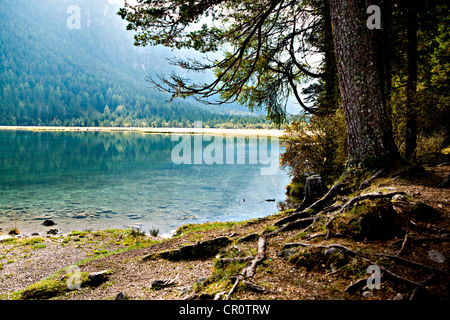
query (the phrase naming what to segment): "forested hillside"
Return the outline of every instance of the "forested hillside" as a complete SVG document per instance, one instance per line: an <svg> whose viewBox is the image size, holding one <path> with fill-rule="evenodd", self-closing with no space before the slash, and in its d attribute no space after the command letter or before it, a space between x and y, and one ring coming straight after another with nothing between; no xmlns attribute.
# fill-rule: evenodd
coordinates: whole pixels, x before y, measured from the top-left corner
<svg viewBox="0 0 450 320"><path fill-rule="evenodd" d="M126 31L123 21L116 15L118 7L110 4L105 0L90 1L82 0L71 1L51 0L42 1L22 0L15 1L8 0L0 2L0 88L0 125L69 125L92 126L192 126L194 121L202 120L205 125L214 126L222 125L242 127L250 123L261 126L265 124L265 120L260 117L247 116L234 118L229 115L220 115L201 108L192 101L186 100L178 100L170 101L170 96L150 88L144 78L149 74L158 74L162 72L170 72L170 66L165 59L170 53L169 49L158 47L151 50L133 47L132 35ZM68 28L74 13L68 9L72 5L79 7L80 28Z"/></svg>

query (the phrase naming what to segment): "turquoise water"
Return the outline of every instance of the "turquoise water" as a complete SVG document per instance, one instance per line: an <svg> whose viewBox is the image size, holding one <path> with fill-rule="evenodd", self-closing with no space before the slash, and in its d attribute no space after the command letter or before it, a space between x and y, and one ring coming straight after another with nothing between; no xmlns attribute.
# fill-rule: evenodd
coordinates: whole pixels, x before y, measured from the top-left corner
<svg viewBox="0 0 450 320"><path fill-rule="evenodd" d="M52 227L63 233L75 230L137 227L147 232L151 229L159 229L161 235L168 236L181 224L217 221L236 221L266 216L278 210L275 202L285 200L285 187L289 181L287 174L278 168L279 151L275 139L229 138L193 135L182 136L175 138L170 135L123 132L41 132L0 130L0 226L3 232L16 225L23 234L35 232L45 233L49 228L42 225L43 220L51 219L57 224ZM268 203L265 199L276 199Z"/></svg>

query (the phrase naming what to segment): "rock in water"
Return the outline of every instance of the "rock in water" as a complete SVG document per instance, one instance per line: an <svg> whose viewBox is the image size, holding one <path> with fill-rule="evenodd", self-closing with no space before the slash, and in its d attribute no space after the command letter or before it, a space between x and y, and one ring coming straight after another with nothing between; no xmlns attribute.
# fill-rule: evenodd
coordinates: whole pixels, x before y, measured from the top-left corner
<svg viewBox="0 0 450 320"><path fill-rule="evenodd" d="M19 235L20 233L18 229L16 228L11 228L13 229L9 230L8 235Z"/></svg>
<svg viewBox="0 0 450 320"><path fill-rule="evenodd" d="M81 214L77 214L73 216L73 218L78 219L82 219L87 218L87 214L83 213L79 213Z"/></svg>
<svg viewBox="0 0 450 320"><path fill-rule="evenodd" d="M45 220L43 223L44 226L51 226L55 225L55 222L52 220Z"/></svg>

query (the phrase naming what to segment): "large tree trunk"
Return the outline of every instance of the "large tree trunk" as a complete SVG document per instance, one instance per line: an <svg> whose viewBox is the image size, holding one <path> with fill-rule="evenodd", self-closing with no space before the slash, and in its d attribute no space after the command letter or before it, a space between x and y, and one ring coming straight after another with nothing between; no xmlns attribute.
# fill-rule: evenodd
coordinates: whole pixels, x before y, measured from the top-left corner
<svg viewBox="0 0 450 320"><path fill-rule="evenodd" d="M405 149L405 158L410 159L416 149L417 143L417 115L414 101L416 96L417 80L417 28L418 24L416 0L411 0L408 4L407 33L408 42L407 43L407 75L406 98L406 126Z"/></svg>
<svg viewBox="0 0 450 320"><path fill-rule="evenodd" d="M380 82L373 39L373 30L367 29L366 22L368 17L366 11L369 4L362 0L330 0L330 10L333 28L333 34L340 89L346 120L348 147L348 159L350 165L363 164L369 167L376 167L387 166L399 160L399 154L393 139L391 124L387 114L383 94L383 87Z"/></svg>
<svg viewBox="0 0 450 320"><path fill-rule="evenodd" d="M392 0L386 0L382 9L383 24L382 33L383 59L384 69L384 85L385 97L387 112L389 113L391 108L390 108L392 85L392 66L391 62L392 54L392 45L393 41L392 36L392 19L393 15L392 4Z"/></svg>
<svg viewBox="0 0 450 320"><path fill-rule="evenodd" d="M339 88L337 74L337 69L333 41L331 17L328 2L326 1L322 9L324 28L324 48L323 46L324 54L324 61L325 65L324 72L324 77L325 95L322 101L322 108L319 108L319 114L334 114L339 104Z"/></svg>

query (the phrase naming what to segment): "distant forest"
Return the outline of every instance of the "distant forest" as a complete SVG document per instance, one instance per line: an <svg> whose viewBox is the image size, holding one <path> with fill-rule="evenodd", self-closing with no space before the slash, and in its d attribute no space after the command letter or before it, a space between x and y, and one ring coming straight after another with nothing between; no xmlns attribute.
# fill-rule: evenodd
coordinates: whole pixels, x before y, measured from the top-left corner
<svg viewBox="0 0 450 320"><path fill-rule="evenodd" d="M1 1L0 6L0 88L0 125L53 125L76 126L117 126L192 127L195 121L202 120L205 127L266 128L272 125L263 116L243 115L232 109L225 110L222 114L210 111L193 101L176 99L170 102L170 96L150 88L144 77L149 73L168 72L160 69L169 64L163 57L168 51L155 49L151 52L133 48L131 36L126 31L120 18L116 16L117 8L104 1L71 1L49 0L44 2L27 0ZM79 30L70 30L66 25L69 15L66 8L73 4L80 6L81 26Z"/></svg>

